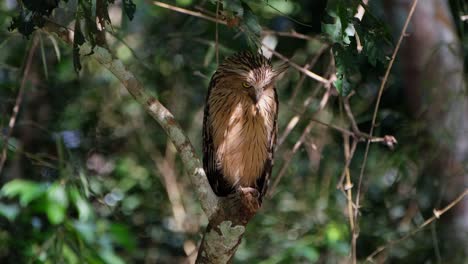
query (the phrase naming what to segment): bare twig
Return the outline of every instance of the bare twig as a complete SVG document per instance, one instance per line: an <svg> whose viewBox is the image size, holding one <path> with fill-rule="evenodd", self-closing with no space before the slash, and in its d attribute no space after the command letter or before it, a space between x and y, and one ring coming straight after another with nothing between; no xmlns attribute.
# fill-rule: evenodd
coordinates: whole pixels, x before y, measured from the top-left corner
<svg viewBox="0 0 468 264"><path fill-rule="evenodd" d="M273 35L282 37L286 37L299 39L306 40L320 40L320 38L316 36L310 36L299 33L294 30L288 31L275 31L267 28L263 28L262 30L262 34L265 35ZM200 6L196 6L193 8L203 13L200 13L209 17L215 17L216 15L208 10L207 10ZM224 18L220 20L224 22Z"/></svg>
<svg viewBox="0 0 468 264"><path fill-rule="evenodd" d="M366 258L366 261L372 262L372 260L376 255L380 253L386 249L395 245L411 237L422 230L428 225L438 219L449 210L459 203L459 202L463 200L464 197L468 195L468 188L462 193L448 205L444 208L440 210L434 209L433 211L434 215L419 226L415 229L410 232L406 235L398 239L390 241L384 245L383 245L379 247Z"/></svg>
<svg viewBox="0 0 468 264"><path fill-rule="evenodd" d="M299 33L293 30L293 31L288 32L276 31L267 29L263 29L262 32L262 34L269 34L283 37L287 37L299 39L307 40L311 40L318 39L313 37Z"/></svg>
<svg viewBox="0 0 468 264"><path fill-rule="evenodd" d="M19 88L14 107L13 106L12 114L9 121L8 128L6 135L4 138L3 142L2 155L0 159L0 175L2 171L7 157L8 142L12 134L17 118L21 104L23 99L23 95L26 82L32 63L32 59L37 46L38 41L36 35L33 39L31 47L28 53L24 71L20 87Z"/></svg>
<svg viewBox="0 0 468 264"><path fill-rule="evenodd" d="M291 118L281 136L279 137L278 142L276 147L277 149L283 144L287 137L299 122L306 112L308 107L312 103L314 98L321 89L320 89L323 85L323 83L318 83L313 89L313 91L311 95L305 99L302 105L300 110ZM328 87L325 92L326 94L322 99L319 106L319 109L324 107L324 105L328 100L330 92L330 87ZM301 75L301 78L298 84L294 90L297 92L299 85L302 85L305 77L305 75ZM325 76L329 75L333 67L329 67ZM312 60L311 65L315 64L317 58L318 60L318 55ZM290 101L292 104L293 97ZM305 64L304 68L308 67Z"/></svg>
<svg viewBox="0 0 468 264"><path fill-rule="evenodd" d="M350 168L346 166L345 170L346 172L346 184L344 188L347 194L348 200L348 213L350 224L350 230L354 230L355 226L354 225L353 213L352 198L352 184L349 169ZM351 160L351 152L355 152L350 150L349 141L349 136L343 135L344 145L344 152L346 161ZM353 141L353 149L357 145L356 141Z"/></svg>
<svg viewBox="0 0 468 264"><path fill-rule="evenodd" d="M354 140L349 155L347 155L346 160L345 167L344 167L338 183L337 185L337 189L347 190L348 189L352 187L347 184L346 186L343 186L343 182L345 178L346 174L346 172L349 168L351 161L354 156L355 151L357 146L358 141L356 140ZM345 136L350 136L348 135L342 135Z"/></svg>
<svg viewBox="0 0 468 264"><path fill-rule="evenodd" d="M325 44L321 46L321 47L312 58L312 59L302 67L305 69L311 69L317 62L320 57L327 48L329 48L329 45ZM289 100L289 104L292 104L302 87L305 80L306 75L305 74L301 74L301 76L294 89L291 97ZM328 74L324 75L328 77Z"/></svg>
<svg viewBox="0 0 468 264"><path fill-rule="evenodd" d="M216 14L215 31L215 48L216 60L216 64L219 65L219 40L218 25L218 21L219 9L220 1L218 0L216 3Z"/></svg>
<svg viewBox="0 0 468 264"><path fill-rule="evenodd" d="M193 11L186 9L167 4L167 3L160 2L158 1L154 1L153 4L160 7L164 8L181 13L201 18L206 20L225 25L228 23L224 20L219 20L219 19L208 16L200 12Z"/></svg>
<svg viewBox="0 0 468 264"><path fill-rule="evenodd" d="M189 10L174 6L164 3L157 1L152 2L158 6L189 15L194 16L225 25L227 25L227 21L216 19L218 18L213 18L202 13ZM262 45L269 50L276 56L283 60L283 61L287 62L293 67L299 71L312 78L327 85L330 85L331 81L326 79L321 76L303 68L295 63L290 61L289 59L277 52L264 45Z"/></svg>
<svg viewBox="0 0 468 264"><path fill-rule="evenodd" d="M346 165L344 170L346 175L346 185L343 187L346 193L347 201L347 206L348 214L350 225L350 229L353 235L351 242L352 246L351 255L352 264L357 264L356 249L356 237L354 236L356 228L355 226L353 214L352 190L353 184L352 186L351 178L348 165L347 167ZM350 152L349 141L350 137L343 134L344 146L344 150L345 158L347 161L346 163L351 160L351 152L354 154L354 151L357 145L357 141L354 139L352 149ZM354 209L358 211L358 208Z"/></svg>
<svg viewBox="0 0 468 264"><path fill-rule="evenodd" d="M317 121L313 118L311 118L308 124L301 135L299 139L295 144L292 149L288 154L286 158L280 171L276 177L274 182L271 187L269 191L269 197L273 196L274 191L276 187L279 183L281 179L285 174L288 167L294 155L305 141L307 136L312 128L314 123ZM323 98L326 98L324 102L318 110L313 114L315 115L325 108L327 101L329 97L328 92L324 94Z"/></svg>
<svg viewBox="0 0 468 264"><path fill-rule="evenodd" d="M360 135L361 133L361 132L358 127L351 109L349 102L349 97L344 97L343 100L343 104L345 111L346 114L351 124L351 127L353 131L356 135Z"/></svg>
<svg viewBox="0 0 468 264"><path fill-rule="evenodd" d="M317 74L310 71L291 61L288 58L267 46L263 45L264 47L270 51L277 57L286 62L294 68L309 77L328 86L331 84L331 81Z"/></svg>
<svg viewBox="0 0 468 264"><path fill-rule="evenodd" d="M295 144L292 149L287 155L281 168L278 174L275 178L275 180L271 187L269 191L269 197L273 196L274 192L274 191L282 178L285 174L288 167L294 155L299 149L305 141L306 137L310 132L315 122L311 120L304 130L299 139Z"/></svg>
<svg viewBox="0 0 468 264"><path fill-rule="evenodd" d="M374 111L372 120L372 124L370 130L369 135L372 139L378 111L380 105L380 101L389 76L391 70L396 57L403 39L406 34L407 29L412 16L415 10L418 0L414 0L409 13L402 30L398 41L386 71L384 77L380 86ZM357 192L356 197L356 205L359 206L359 202L361 189L362 180L366 165L368 155L371 141L367 140L366 147L364 157L360 172ZM356 223L358 214L356 212L355 217Z"/></svg>

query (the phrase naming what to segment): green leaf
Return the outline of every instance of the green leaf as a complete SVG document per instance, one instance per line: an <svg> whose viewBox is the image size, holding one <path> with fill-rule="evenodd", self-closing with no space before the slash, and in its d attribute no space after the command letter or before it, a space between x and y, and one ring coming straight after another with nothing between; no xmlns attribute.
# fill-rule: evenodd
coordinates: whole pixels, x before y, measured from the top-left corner
<svg viewBox="0 0 468 264"><path fill-rule="evenodd" d="M107 249L103 249L100 253L101 258L106 262L104 263L115 264L124 264L125 262L117 255L112 251Z"/></svg>
<svg viewBox="0 0 468 264"><path fill-rule="evenodd" d="M336 19L334 23L330 24L328 24L322 23L322 32L324 33L335 43L341 42L342 36L342 27L340 18L334 13L332 13L329 15L333 17Z"/></svg>
<svg viewBox="0 0 468 264"><path fill-rule="evenodd" d="M64 186L58 183L55 183L48 189L47 194L47 203L45 207L45 210L49 220L53 224L58 224L62 223L65 217L68 204L68 200Z"/></svg>
<svg viewBox="0 0 468 264"><path fill-rule="evenodd" d="M65 218L66 212L66 207L58 203L53 202L49 201L46 206L46 213L49 220L52 224L58 224L62 223Z"/></svg>
<svg viewBox="0 0 468 264"><path fill-rule="evenodd" d="M76 188L72 187L69 192L70 193L70 197L78 212L79 217L80 221L86 221L90 220L93 216L93 212L91 207L88 202L84 199Z"/></svg>
<svg viewBox="0 0 468 264"><path fill-rule="evenodd" d="M20 206L26 206L32 201L42 196L45 192L47 188L44 183L38 183L26 180L19 179L15 179L5 184L0 191L2 195L10 198L18 196L20 201Z"/></svg>
<svg viewBox="0 0 468 264"><path fill-rule="evenodd" d="M129 231L127 227L121 224L117 224L115 223L110 226L110 230L109 230L112 236L113 240L128 250L132 250L135 248L136 244L135 240L131 233Z"/></svg>
<svg viewBox="0 0 468 264"><path fill-rule="evenodd" d="M136 6L133 2L132 0L123 0L123 4L124 10L128 18L131 20L133 19L135 11L136 11Z"/></svg>
<svg viewBox="0 0 468 264"><path fill-rule="evenodd" d="M223 0L223 6L224 10L225 10L236 16L243 17L244 13L244 9L240 0ZM215 3L214 3L215 5L217 4Z"/></svg>
<svg viewBox="0 0 468 264"><path fill-rule="evenodd" d="M359 63L359 59L354 50L352 50L349 48L345 48L339 45L335 45L333 49L334 53L335 60L336 66L336 75L337 79L335 80L334 85L338 91L342 96L347 96L355 87L360 80Z"/></svg>
<svg viewBox="0 0 468 264"><path fill-rule="evenodd" d="M48 189L47 194L47 198L49 202L55 203L60 205L66 208L68 205L68 199L65 191L65 187L59 183L55 183Z"/></svg>
<svg viewBox="0 0 468 264"><path fill-rule="evenodd" d="M346 0L328 0L326 11L330 18L329 21L325 21L322 25L322 30L329 38L332 42L344 45L349 45L351 42L350 37L354 36L355 32L354 28L352 23L358 6L361 2L356 0L350 1Z"/></svg>

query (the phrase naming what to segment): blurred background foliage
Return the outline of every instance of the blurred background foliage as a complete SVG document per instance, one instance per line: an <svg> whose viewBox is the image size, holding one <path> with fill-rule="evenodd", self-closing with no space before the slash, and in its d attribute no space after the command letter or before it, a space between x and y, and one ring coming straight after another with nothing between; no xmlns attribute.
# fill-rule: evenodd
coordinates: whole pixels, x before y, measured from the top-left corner
<svg viewBox="0 0 468 264"><path fill-rule="evenodd" d="M201 156L201 136L204 99L210 76L216 68L216 31L219 35L219 60L241 49L257 49L263 43L277 43L276 50L300 66L310 64L310 70L328 79L337 74L332 86L322 85L291 67L278 83L280 106L279 122L280 138L272 182L280 182L272 190L261 211L250 224L234 261L239 263L347 263L352 248L346 196L336 188L345 163L343 135L339 131L314 122L310 118L352 130L343 107L343 97L354 93L349 102L360 131L369 132L377 92L407 12L389 12L399 8L397 1L369 1L362 21L354 17L361 1L223 0L219 18L229 22L227 26L173 11L143 0L15 1L8 0L0 2L0 126L2 130L1 147L6 150L7 158L0 174L0 263L186 263L193 260L207 221L195 197L193 189L174 148L162 130L131 97L115 77L94 61L78 58L72 47L40 29L44 16L75 31L75 44L85 40L107 46L174 115ZM392 150L378 142L372 145L364 175L357 245L357 259L362 261L378 247L415 229L432 215L432 209L444 206L460 190L452 187L432 165L444 152L436 151L440 138L431 136L430 124L405 103L404 67L398 62L389 78L374 135L394 135L400 143ZM467 235L467 230L451 229L455 220L466 222L468 218L452 212L445 220L434 222L431 226L379 255L378 262L395 263L464 263L468 261L466 240L455 240L454 232ZM456 53L455 59L467 62L468 45L465 22L459 17L468 12L465 1L449 1L449 20L465 55ZM166 3L216 17L216 1L193 0L175 0ZM350 167L352 182L357 186L366 144L359 144ZM18 93L22 99L18 118L6 145L10 119ZM96 23L97 3L104 4L104 24ZM462 163L461 186L466 188L467 163ZM363 44L362 52L358 52L355 31ZM23 74L27 66L29 53L33 57L27 75ZM284 134L292 123L297 122L289 134ZM466 66L462 70L462 81L466 80ZM466 89L458 97L466 98Z"/></svg>

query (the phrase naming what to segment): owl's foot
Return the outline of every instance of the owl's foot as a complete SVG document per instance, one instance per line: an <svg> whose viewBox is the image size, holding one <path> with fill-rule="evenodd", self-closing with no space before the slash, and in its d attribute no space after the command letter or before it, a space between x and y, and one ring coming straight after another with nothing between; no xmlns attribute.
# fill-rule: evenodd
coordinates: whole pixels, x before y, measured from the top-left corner
<svg viewBox="0 0 468 264"><path fill-rule="evenodd" d="M261 204L260 197L260 193L257 189L250 187L239 187L237 190L237 194L240 196L245 207L252 212L255 212L260 208Z"/></svg>

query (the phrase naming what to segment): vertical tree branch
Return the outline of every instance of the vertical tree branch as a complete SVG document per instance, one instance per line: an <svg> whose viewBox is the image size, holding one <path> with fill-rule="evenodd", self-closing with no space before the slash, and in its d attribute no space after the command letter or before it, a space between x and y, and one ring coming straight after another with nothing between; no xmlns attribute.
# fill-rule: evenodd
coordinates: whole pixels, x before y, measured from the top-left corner
<svg viewBox="0 0 468 264"><path fill-rule="evenodd" d="M380 86L374 111L372 120L372 124L370 129L369 136L372 138L376 121L378 111L380 104L381 98L394 62L399 50L402 41L406 34L407 29L412 16L415 10L418 0L414 0L410 11L403 27L398 41L386 71L383 79ZM369 151L371 140L367 140L363 163L362 164L358 184L358 188L356 196L356 204L359 208L360 190L363 176L365 169L366 164ZM357 212L355 215L355 221L357 224Z"/></svg>
<svg viewBox="0 0 468 264"><path fill-rule="evenodd" d="M9 122L8 126L8 130L4 138L3 143L2 153L0 159L0 175L2 171L7 157L8 142L12 134L17 118L19 111L23 98L24 88L26 84L26 79L29 74L30 68L32 64L32 59L37 46L37 37L33 37L32 44L29 50L22 79L15 102Z"/></svg>

